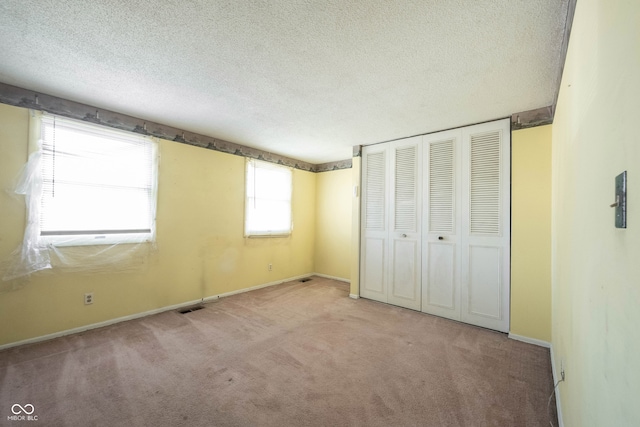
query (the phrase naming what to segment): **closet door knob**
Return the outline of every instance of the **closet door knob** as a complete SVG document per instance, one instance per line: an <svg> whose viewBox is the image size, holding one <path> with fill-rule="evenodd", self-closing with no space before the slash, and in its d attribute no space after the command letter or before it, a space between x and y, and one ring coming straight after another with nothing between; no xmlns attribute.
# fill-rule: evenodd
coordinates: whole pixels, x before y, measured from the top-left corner
<svg viewBox="0 0 640 427"><path fill-rule="evenodd" d="M442 236L438 236L438 240L444 240L444 237Z"/></svg>
<svg viewBox="0 0 640 427"><path fill-rule="evenodd" d="M402 234L401 237L406 238L407 236L407 234Z"/></svg>

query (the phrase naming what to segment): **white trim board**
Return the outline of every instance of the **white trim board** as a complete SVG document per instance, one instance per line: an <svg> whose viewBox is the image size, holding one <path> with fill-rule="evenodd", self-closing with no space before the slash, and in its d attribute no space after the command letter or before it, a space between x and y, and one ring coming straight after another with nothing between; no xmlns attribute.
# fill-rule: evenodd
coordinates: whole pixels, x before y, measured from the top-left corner
<svg viewBox="0 0 640 427"><path fill-rule="evenodd" d="M198 304L203 301L199 299L168 306L143 312L133 314L100 322L82 326L41 336L6 344L0 345L0 350L23 345L36 343L49 340L60 337L78 333L111 325L122 322L157 314L167 311L174 310Z"/></svg>
<svg viewBox="0 0 640 427"><path fill-rule="evenodd" d="M531 344L539 346L546 348L550 348L551 347L551 343L541 340L524 336L519 335L511 333L509 333L507 338L511 339Z"/></svg>
<svg viewBox="0 0 640 427"><path fill-rule="evenodd" d="M558 377L556 369L553 347L552 343L544 341L515 334L509 333L508 338L539 346L550 349L550 354L552 373L552 380L554 386L558 381ZM564 427L560 395L559 384L555 391L555 393L558 421L558 427Z"/></svg>
<svg viewBox="0 0 640 427"><path fill-rule="evenodd" d="M297 280L315 275L315 273L308 273L288 278L262 284L247 288L244 288L237 290L215 295L203 298L201 301L205 303L217 300L217 299L234 295L251 291L284 283Z"/></svg>
<svg viewBox="0 0 640 427"><path fill-rule="evenodd" d="M558 420L558 427L564 427L562 412L561 400L560 395L560 390L558 381L558 377L556 368L553 347L551 344L550 348L550 352L553 382L554 386L557 382L558 386L555 391L556 404Z"/></svg>
<svg viewBox="0 0 640 427"><path fill-rule="evenodd" d="M148 316L195 305L201 303L211 302L224 297L259 289L284 283L315 275L321 276L314 273L308 273L251 287L216 295L209 296L204 298L185 302L125 316L66 330L15 342L0 345L0 350L6 349L23 345L36 343L49 340L60 337L82 332L107 326L122 322L136 319Z"/></svg>
<svg viewBox="0 0 640 427"><path fill-rule="evenodd" d="M324 278L340 281L348 283L350 283L350 280L348 279L343 278L335 276L328 275L319 273L313 273L312 275Z"/></svg>
<svg viewBox="0 0 640 427"><path fill-rule="evenodd" d="M356 294L349 294L349 297L353 299L357 299L356 300L360 298L360 296Z"/></svg>

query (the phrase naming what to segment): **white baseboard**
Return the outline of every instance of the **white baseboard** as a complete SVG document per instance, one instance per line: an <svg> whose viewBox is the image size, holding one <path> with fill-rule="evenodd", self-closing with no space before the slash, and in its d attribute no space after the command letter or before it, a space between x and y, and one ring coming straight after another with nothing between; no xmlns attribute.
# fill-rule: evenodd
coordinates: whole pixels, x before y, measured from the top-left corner
<svg viewBox="0 0 640 427"><path fill-rule="evenodd" d="M515 334L509 333L508 338L520 341L527 343L536 345L550 349L550 353L552 372L552 379L554 386L558 381L558 377L555 362L553 347L552 343L545 341L527 337ZM555 391L555 397L557 410L558 420L558 427L564 427L560 395L560 390L558 386Z"/></svg>
<svg viewBox="0 0 640 427"><path fill-rule="evenodd" d="M0 350L7 349L13 347L45 341L64 336L82 332L107 326L122 322L136 319L148 316L195 305L205 302L210 302L225 297L254 290L276 285L314 275L314 273L309 273L254 286L238 290L210 296L201 299L189 301L129 315L83 326L28 339L0 345Z"/></svg>
<svg viewBox="0 0 640 427"><path fill-rule="evenodd" d="M328 275L319 273L313 273L313 275L329 279L331 279L348 283L350 283L350 280L348 279L343 278L335 276Z"/></svg>
<svg viewBox="0 0 640 427"><path fill-rule="evenodd" d="M360 298L359 295L355 294L350 294L349 297L353 299L358 299Z"/></svg>
<svg viewBox="0 0 640 427"><path fill-rule="evenodd" d="M564 427L561 402L559 384L555 391L556 404L558 420L558 427ZM552 370L553 384L558 383L558 377L555 362L554 352L553 349L553 344L550 347L550 353Z"/></svg>
<svg viewBox="0 0 640 427"><path fill-rule="evenodd" d="M315 274L316 273L309 273L292 277L275 281L262 284L250 287L224 293L203 298L201 302L209 302L214 301L220 298L226 297L255 290L276 285L305 278Z"/></svg>
<svg viewBox="0 0 640 427"><path fill-rule="evenodd" d="M203 301L199 299L168 306L148 311L125 316L83 326L28 339L16 342L0 345L0 350L2 350L13 347L45 341L64 336L82 332L107 326L122 322L144 317L160 313L167 311L174 310L198 304Z"/></svg>
<svg viewBox="0 0 640 427"><path fill-rule="evenodd" d="M508 338L519 341L539 346L547 348L551 348L551 344L549 342L537 339L519 335L511 333L509 333Z"/></svg>

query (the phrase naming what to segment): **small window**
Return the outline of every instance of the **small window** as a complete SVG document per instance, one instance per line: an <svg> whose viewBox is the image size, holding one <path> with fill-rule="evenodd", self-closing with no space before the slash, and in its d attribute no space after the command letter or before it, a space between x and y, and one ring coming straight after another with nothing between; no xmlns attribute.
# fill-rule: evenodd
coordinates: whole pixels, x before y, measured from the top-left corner
<svg viewBox="0 0 640 427"><path fill-rule="evenodd" d="M292 209L291 205L292 187L292 172L290 168L266 162L248 159L246 165L245 236L286 236L291 234L292 228Z"/></svg>
<svg viewBox="0 0 640 427"><path fill-rule="evenodd" d="M41 162L42 184L39 211L39 243L60 246L130 243L153 241L155 237L155 220L157 169L157 143L148 137L49 115L43 115L41 123Z"/></svg>

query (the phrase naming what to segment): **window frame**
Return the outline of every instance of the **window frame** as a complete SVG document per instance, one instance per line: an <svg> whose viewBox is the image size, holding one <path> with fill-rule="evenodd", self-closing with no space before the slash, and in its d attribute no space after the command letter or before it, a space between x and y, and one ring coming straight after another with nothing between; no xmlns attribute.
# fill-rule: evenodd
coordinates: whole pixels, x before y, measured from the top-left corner
<svg viewBox="0 0 640 427"><path fill-rule="evenodd" d="M294 183L293 174L293 168L287 166L250 158L246 158L245 165L245 195L244 224L244 237L249 238L290 237L293 232L293 187ZM256 168L256 166L260 169L269 169L273 170L286 171L290 182L288 200L289 220L287 229L262 230L256 229L251 229L249 222L251 214L250 210L253 197L250 193L250 184L251 168Z"/></svg>
<svg viewBox="0 0 640 427"><path fill-rule="evenodd" d="M156 212L157 208L159 148L157 139L149 136L111 128L105 126L41 112L34 116L33 136L30 140L30 152L38 151L41 157L38 166L39 171L34 171L38 181L32 183L32 202L29 208L35 212L34 216L36 232L33 237L37 239L36 246L41 247L90 246L133 244L155 242L156 236ZM43 145L45 121L54 119L62 124L79 130L96 134L103 138L124 141L138 141L149 145L150 153L151 191L149 195L150 199L148 203L150 219L149 230L137 233L131 232L118 233L117 230L107 230L101 233L87 233L80 230L64 230L71 232L67 234L54 234L42 230L41 221L42 217L45 213L42 208L44 195L43 187L44 177L43 171L44 167Z"/></svg>

